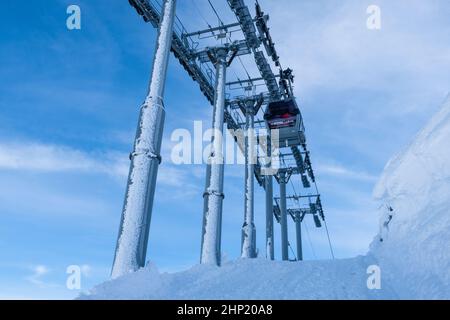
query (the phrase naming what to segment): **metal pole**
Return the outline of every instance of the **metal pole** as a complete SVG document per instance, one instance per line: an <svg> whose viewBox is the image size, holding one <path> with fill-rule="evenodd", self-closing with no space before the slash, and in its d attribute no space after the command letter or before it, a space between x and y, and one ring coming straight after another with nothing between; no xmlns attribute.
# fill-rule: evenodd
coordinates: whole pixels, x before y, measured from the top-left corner
<svg viewBox="0 0 450 320"><path fill-rule="evenodd" d="M163 101L163 97L174 24L176 7L176 0L165 0L159 28L148 94L141 108L138 126L133 151L130 156L131 162L126 192L113 265L111 275L113 279L126 274L132 272L145 265L147 246L158 167L161 161L160 153L165 114Z"/></svg>
<svg viewBox="0 0 450 320"><path fill-rule="evenodd" d="M265 193L266 215L266 258L271 259L269 260L274 260L274 246L273 213L273 178L268 171L265 177ZM267 159L269 159L271 154L271 148L270 139L268 136L267 141ZM268 160L267 169L270 169L271 164Z"/></svg>
<svg viewBox="0 0 450 320"><path fill-rule="evenodd" d="M301 218L299 212L298 214L297 212L295 221L296 225L296 240L297 256L297 260L302 261L303 259L302 244L301 225Z"/></svg>
<svg viewBox="0 0 450 320"><path fill-rule="evenodd" d="M284 171L280 171L279 177L280 193L280 205L281 217L280 221L281 225L282 255L282 260L289 260L288 245L288 234L287 219L286 196L286 174Z"/></svg>
<svg viewBox="0 0 450 320"><path fill-rule="evenodd" d="M245 210L244 223L242 228L241 257L244 258L256 258L256 231L254 221L254 165L256 161L255 155L254 118L255 108L253 100L247 100L245 107L246 122L245 129L245 182Z"/></svg>
<svg viewBox="0 0 450 320"><path fill-rule="evenodd" d="M224 196L223 191L224 162L223 157L223 129L224 119L225 97L226 72L227 64L226 60L228 52L225 48L219 48L216 52L216 77L215 100L213 115L213 131L211 141L211 152L208 160L206 182L206 186L204 194L204 211L202 239L201 254L201 264L209 264L220 265L221 261L221 252L220 248L221 240L221 231L222 205Z"/></svg>

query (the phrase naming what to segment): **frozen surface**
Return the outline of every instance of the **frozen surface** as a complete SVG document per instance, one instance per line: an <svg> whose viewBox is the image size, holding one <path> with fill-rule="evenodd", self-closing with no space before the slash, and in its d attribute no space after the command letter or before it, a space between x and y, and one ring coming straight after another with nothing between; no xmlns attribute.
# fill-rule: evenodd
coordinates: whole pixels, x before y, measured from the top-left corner
<svg viewBox="0 0 450 320"><path fill-rule="evenodd" d="M219 263L218 245L220 240L220 235L217 231L221 223L223 196L224 159L223 156L223 138L224 112L226 73L225 67L222 63L217 66L217 77L216 90L217 94L215 101L213 119L213 126L210 151L211 155L208 161L210 162L207 174L205 204L206 202L205 210L202 248L201 259L203 263L211 264L215 265Z"/></svg>
<svg viewBox="0 0 450 320"><path fill-rule="evenodd" d="M389 161L374 191L375 198L380 204L380 234L375 237L367 256L329 261L283 262L261 259L242 259L224 264L221 268L203 265L194 267L186 271L171 274L158 272L155 266L151 265L135 273L99 285L81 299L381 299L450 299L450 96L441 109L415 138L411 144ZM381 290L371 290L367 288L367 268L371 265L379 265L381 269Z"/></svg>
<svg viewBox="0 0 450 320"><path fill-rule="evenodd" d="M168 1L165 6L164 13L158 36L156 53L153 63L152 77L150 83L149 93L143 106L141 112L134 150L134 154L128 182L125 204L123 209L121 226L112 273L112 277L116 278L127 273L135 271L141 264L143 259L140 249L145 233L145 229L149 228L153 195L149 189L154 188L157 172L164 119L163 101L164 83L166 76L172 36L172 32L175 14L175 1Z"/></svg>
<svg viewBox="0 0 450 320"><path fill-rule="evenodd" d="M377 257L383 270L385 270L385 279L393 284L400 295L405 298L450 298L450 95L439 112L435 115L407 148L389 161L374 191L374 196L381 204L381 232L385 241L380 242L379 237L375 239L371 247L372 254ZM386 206L392 206L392 219L385 228L382 224L388 220L386 216Z"/></svg>
<svg viewBox="0 0 450 320"><path fill-rule="evenodd" d="M364 299L395 298L395 294L387 286L380 291L367 289L366 283L367 277L366 272L367 266L373 263L369 257L358 257L350 259L333 261L320 261L292 262L270 261L262 258L256 259L243 259L225 264L221 267L206 265L198 265L187 271L171 274L158 272L154 266L150 266L137 272L113 281L106 282L95 288L90 296L82 296L81 299L348 299Z"/></svg>

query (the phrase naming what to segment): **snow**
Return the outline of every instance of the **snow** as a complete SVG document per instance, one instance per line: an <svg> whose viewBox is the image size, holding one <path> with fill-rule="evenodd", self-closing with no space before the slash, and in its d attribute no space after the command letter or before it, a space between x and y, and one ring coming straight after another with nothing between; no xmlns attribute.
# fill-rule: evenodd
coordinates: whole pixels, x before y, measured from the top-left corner
<svg viewBox="0 0 450 320"><path fill-rule="evenodd" d="M81 299L247 299L367 299L396 298L395 293L388 287L379 290L368 290L366 284L366 268L373 263L369 257L358 257L351 259L332 261L316 261L294 262L269 261L263 258L251 259L241 259L235 262L225 263L220 267L208 265L198 265L186 271L177 273L159 273L155 266L151 265L133 274L128 275L116 280L104 283L94 289L90 295L80 296Z"/></svg>
<svg viewBox="0 0 450 320"><path fill-rule="evenodd" d="M122 222L119 234L118 242L112 275L114 278L130 272L134 272L138 268L139 262L137 261L139 244L141 233L145 218L143 214L146 201L144 190L148 184L149 173L145 169L150 166L150 159L147 157L140 157L135 157L133 161L133 168L130 172L129 183L124 207L122 215Z"/></svg>
<svg viewBox="0 0 450 320"><path fill-rule="evenodd" d="M160 273L153 264L132 274L100 284L88 294L82 295L79 299L450 299L450 147L450 95L441 109L415 138L409 146L389 161L374 191L374 197L380 204L380 234L376 236L367 255L353 258L324 261L284 262L264 259L243 259L225 263L220 267L209 265L197 265L186 271L174 273ZM381 268L381 289L367 289L368 272L375 265Z"/></svg>
<svg viewBox="0 0 450 320"><path fill-rule="evenodd" d="M154 58L152 72L152 77L150 82L149 95L147 99L153 98L162 100L164 89L164 84L166 77L169 56L172 43L174 20L175 22L176 0L164 1L163 15L159 29L156 48L156 52Z"/></svg>
<svg viewBox="0 0 450 320"><path fill-rule="evenodd" d="M220 264L220 258L218 252L218 248L220 241L220 235L218 231L221 225L221 218L223 198L223 184L224 168L223 145L223 136L225 97L226 69L224 64L219 64L216 66L217 72L217 79L216 88L217 96L215 100L213 115L213 127L211 141L211 155L209 161L210 163L207 172L207 177L205 195L205 209L202 245L201 262L215 265Z"/></svg>
<svg viewBox="0 0 450 320"><path fill-rule="evenodd" d="M371 252L380 262L380 266L385 272L386 281L393 283L401 296L405 298L450 298L450 150L449 146L450 138L450 95L438 113L434 116L408 147L389 161L374 191L374 196L383 206L387 205L392 207L392 219L386 227L382 227L384 236L383 243L376 238L371 247ZM385 206L382 210L382 225L386 219L386 211Z"/></svg>
<svg viewBox="0 0 450 320"><path fill-rule="evenodd" d="M175 1L165 1L164 14L159 31L148 96L142 107L133 155L132 164L130 171L125 202L122 214L122 219L112 273L113 278L136 271L142 262L143 257L139 251L145 234L144 230L149 227L154 189L156 179L165 113L163 103L163 95L172 38L172 32L175 16Z"/></svg>
<svg viewBox="0 0 450 320"><path fill-rule="evenodd" d="M244 201L245 209L244 224L242 228L242 243L241 258L254 258L256 254L254 246L256 239L254 221L254 155L255 157L254 132L253 115L250 115L247 109L246 120L246 126L245 149L246 158L245 163L245 184Z"/></svg>

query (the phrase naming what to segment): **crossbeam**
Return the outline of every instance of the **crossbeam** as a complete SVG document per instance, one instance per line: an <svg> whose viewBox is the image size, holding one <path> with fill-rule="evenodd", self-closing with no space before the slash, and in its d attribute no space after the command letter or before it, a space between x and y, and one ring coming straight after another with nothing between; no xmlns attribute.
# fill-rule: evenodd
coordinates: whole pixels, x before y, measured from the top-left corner
<svg viewBox="0 0 450 320"><path fill-rule="evenodd" d="M266 80L262 77L256 77L258 78L253 78L240 80L229 82L227 82L227 86L231 86L232 85L248 83L249 84L254 84L252 83L262 81ZM280 77L278 76L280 75L275 75L276 78Z"/></svg>
<svg viewBox="0 0 450 320"><path fill-rule="evenodd" d="M228 29L240 26L240 23L233 23L229 24L215 27L210 27L210 28L184 34L182 34L182 36L183 38L195 36L199 36L203 34L209 33L213 33L216 31L223 31L227 32L229 30Z"/></svg>

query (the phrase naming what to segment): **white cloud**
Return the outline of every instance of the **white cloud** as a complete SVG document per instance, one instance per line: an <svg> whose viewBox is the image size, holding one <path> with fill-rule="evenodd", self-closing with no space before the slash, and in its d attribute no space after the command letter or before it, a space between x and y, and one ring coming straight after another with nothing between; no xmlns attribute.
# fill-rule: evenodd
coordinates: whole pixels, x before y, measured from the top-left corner
<svg viewBox="0 0 450 320"><path fill-rule="evenodd" d="M166 192L158 193L158 197L162 197L163 199L173 201L182 198L187 199L185 198L201 197L202 191L200 181L196 176L197 166L191 165L175 165L168 163L160 166L158 173L157 184L157 188L163 187Z"/></svg>
<svg viewBox="0 0 450 320"><path fill-rule="evenodd" d="M126 155L116 152L96 153L89 153L69 147L61 145L55 145L32 142L12 143L4 143L0 142L0 170L13 170L26 171L49 172L75 172L98 173L104 173L118 177L123 177L127 175L128 167L126 159Z"/></svg>
<svg viewBox="0 0 450 320"><path fill-rule="evenodd" d="M106 174L118 179L124 183L128 175L129 167L129 159L127 154L114 151L98 152L88 152L63 145L44 144L31 141L24 141L26 142L4 143L0 142L0 171L38 172L46 174L53 173L68 174L66 173L77 172L89 174ZM175 165L168 161L162 164L159 168L158 177L158 185L162 187L167 187L176 193L176 197L191 197L196 196L201 193L201 187L199 187L199 172L204 172L203 167L188 165Z"/></svg>
<svg viewBox="0 0 450 320"><path fill-rule="evenodd" d="M265 1L264 6L271 15L271 33L277 41L278 52L286 65L293 67L301 83L300 91L305 92L312 88L351 88L380 89L388 91L394 89L391 80L396 79L410 86L432 89L434 85L448 83L448 77L445 73L445 66L450 67L449 48L447 43L439 40L440 36L445 37L447 26L443 28L437 24L441 15L440 9L444 2L404 1L378 1L382 11L382 28L379 32L366 29L366 8L371 3L364 1L344 1L337 3L330 1L319 1L312 3L285 0L283 6L280 2Z"/></svg>
<svg viewBox="0 0 450 320"><path fill-rule="evenodd" d="M35 275L35 276L39 277L44 275L48 273L49 271L49 269L44 265L38 265L34 267Z"/></svg>
<svg viewBox="0 0 450 320"><path fill-rule="evenodd" d="M35 285L39 286L40 287L45 287L48 285L42 278L50 272L50 270L47 266L43 265L37 265L30 267L30 268L33 273L25 279Z"/></svg>
<svg viewBox="0 0 450 320"><path fill-rule="evenodd" d="M357 180L365 182L374 182L378 180L378 176L363 171L359 171L348 168L341 165L335 164L317 164L316 167L317 172L320 172L320 175L329 175L340 178L348 179Z"/></svg>

